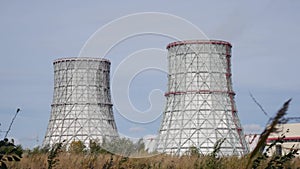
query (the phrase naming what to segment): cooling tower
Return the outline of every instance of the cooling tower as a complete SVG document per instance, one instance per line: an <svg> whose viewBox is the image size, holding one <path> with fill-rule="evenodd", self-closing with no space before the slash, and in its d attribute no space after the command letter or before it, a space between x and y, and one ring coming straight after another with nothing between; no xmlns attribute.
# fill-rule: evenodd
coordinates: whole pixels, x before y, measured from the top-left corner
<svg viewBox="0 0 300 169"><path fill-rule="evenodd" d="M248 149L244 139L243 131L238 117L234 99L235 93L233 92L231 78L231 44L224 41L199 41L182 41L171 43L167 46L168 52L168 65L169 69L168 76L168 90L165 94L166 98L166 104L160 129L157 144L157 151L175 155L182 155L188 152L192 148L197 148L201 154L208 154L212 152L215 144L218 140L225 139L221 147L220 155L242 155L248 152Z"/></svg>
<svg viewBox="0 0 300 169"><path fill-rule="evenodd" d="M53 62L54 68L54 89L53 102L51 106L51 114L47 130L43 144L44 146L49 145L51 146L56 143L64 141L67 145L74 141L82 141L87 147L90 140L102 142L103 139L110 140L117 137L117 131L113 115L110 91L110 61L100 58L89 58L79 57L77 58L66 58L58 59Z"/></svg>

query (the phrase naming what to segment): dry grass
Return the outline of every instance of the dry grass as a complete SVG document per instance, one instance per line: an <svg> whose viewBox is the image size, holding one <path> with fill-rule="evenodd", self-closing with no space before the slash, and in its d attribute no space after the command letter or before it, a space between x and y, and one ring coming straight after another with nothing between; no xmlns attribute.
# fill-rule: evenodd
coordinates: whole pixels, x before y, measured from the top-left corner
<svg viewBox="0 0 300 169"><path fill-rule="evenodd" d="M213 168L236 169L241 169L245 168L249 157L225 157L218 159L212 160L210 156L191 156L173 157L166 155L159 155L147 158L124 158L120 156L111 155L107 154L92 155L76 154L72 154L63 152L58 157L59 161L57 165L53 168L64 169L101 169L106 167L113 169L143 169L150 168L173 169L196 168L209 169ZM47 154L37 154L35 155L25 155L20 162L12 162L8 164L9 168L16 169L47 169ZM285 168L296 168L300 166L300 158L296 158L286 164L285 163ZM265 168L268 161L264 161L259 168Z"/></svg>

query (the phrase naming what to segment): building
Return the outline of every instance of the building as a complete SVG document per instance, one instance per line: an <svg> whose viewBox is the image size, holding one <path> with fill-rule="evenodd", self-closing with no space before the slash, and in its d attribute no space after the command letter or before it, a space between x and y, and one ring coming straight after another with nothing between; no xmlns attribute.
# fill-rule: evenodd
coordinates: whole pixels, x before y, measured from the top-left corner
<svg viewBox="0 0 300 169"><path fill-rule="evenodd" d="M286 136L282 139L283 141L283 143L277 143L276 146L273 147L269 153L271 154L269 155L275 154L282 155L287 154L290 150L292 148L296 149L300 149L300 123L290 123L286 124L279 124L278 126L278 130L275 132L271 133L267 140L267 145L269 145L273 142L277 140L283 136Z"/></svg>

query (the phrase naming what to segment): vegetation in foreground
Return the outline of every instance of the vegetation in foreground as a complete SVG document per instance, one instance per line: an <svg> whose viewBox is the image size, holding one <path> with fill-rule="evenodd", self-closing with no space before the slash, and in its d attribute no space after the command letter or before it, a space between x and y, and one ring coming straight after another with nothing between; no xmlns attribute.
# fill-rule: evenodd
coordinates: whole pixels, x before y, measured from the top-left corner
<svg viewBox="0 0 300 169"><path fill-rule="evenodd" d="M77 154L65 152L61 152L56 158L56 163L52 166L48 165L48 153L29 154L25 155L20 162L10 162L7 164L9 168L16 169L22 169L20 168L29 169L44 169L48 168L69 169L73 169L77 168L81 169L125 169L129 168L136 169L147 169L151 168L156 169L156 168L167 169L183 169L187 168L208 169L217 169L221 168L228 169L240 169L245 168L249 159L249 156L243 157L242 158L236 157L230 157L214 158L211 156L204 156L192 155L188 156L174 157L167 155L159 155L147 158L129 158L115 155L105 154L87 154L89 155L83 153ZM271 159L261 161L260 165L254 168L288 168L295 169L300 166L300 159L295 158L280 166L276 166L270 167L269 163Z"/></svg>
<svg viewBox="0 0 300 169"><path fill-rule="evenodd" d="M277 124L286 123L287 121L284 117L288 108L290 100L289 99L277 113L262 133L257 145L255 149L249 154L243 157L234 157L236 156L226 157L218 156L221 147L224 139L218 140L215 145L214 150L210 155L200 155L196 147L191 147L190 152L186 155L178 157L162 154L146 158L128 158L127 156L133 153L148 154L144 150L144 146L139 142L136 144L131 143L127 140L118 140L117 144L107 144L110 146L125 147L124 156L115 155L107 151L95 142L91 141L88 150L81 141L73 141L68 149L62 145L64 143L58 143L51 148L40 148L38 147L32 150L22 150L20 146L15 146L13 141L9 141L6 138L0 142L0 169L4 168L20 169L24 168L29 169L43 169L60 168L67 169L82 168L93 169L97 168L108 169L121 169L134 168L139 169L160 168L164 169L187 168L212 169L223 168L248 169L252 168L279 169L283 168L300 169L300 159L295 157L298 153L298 149L291 148L290 152L282 156L278 155L268 156L268 151L277 144L282 144L284 136L281 137L269 146L265 147L266 140L271 132L276 132L277 128L276 127Z"/></svg>

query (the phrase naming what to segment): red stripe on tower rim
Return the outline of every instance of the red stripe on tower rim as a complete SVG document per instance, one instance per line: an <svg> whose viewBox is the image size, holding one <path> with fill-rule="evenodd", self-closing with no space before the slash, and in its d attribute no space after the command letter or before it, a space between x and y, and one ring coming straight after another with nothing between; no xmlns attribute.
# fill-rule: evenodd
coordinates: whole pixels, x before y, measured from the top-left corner
<svg viewBox="0 0 300 169"><path fill-rule="evenodd" d="M230 95L234 95L236 94L232 91L227 91L211 90L191 90L189 91L179 91L169 92L165 93L165 96L174 95L188 94L190 93L205 94L220 93L225 93Z"/></svg>
<svg viewBox="0 0 300 169"><path fill-rule="evenodd" d="M168 49L175 46L190 44L210 44L225 45L232 47L232 45L228 42L220 40L186 40L182 41L178 41L174 42L168 44L166 48Z"/></svg>

